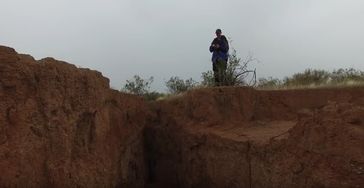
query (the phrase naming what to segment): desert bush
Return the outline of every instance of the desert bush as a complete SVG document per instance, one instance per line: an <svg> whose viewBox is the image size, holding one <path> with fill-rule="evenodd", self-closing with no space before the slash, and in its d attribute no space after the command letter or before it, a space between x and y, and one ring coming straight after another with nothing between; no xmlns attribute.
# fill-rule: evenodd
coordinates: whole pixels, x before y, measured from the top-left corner
<svg viewBox="0 0 364 188"><path fill-rule="evenodd" d="M302 73L296 73L289 77L285 77L285 78L281 80L276 78L269 77L268 79L264 78L260 78L257 87L260 88L270 88L268 89L277 88L286 88L309 87L332 86L342 86L354 84L356 85L360 85L364 84L364 72L353 68L349 68L347 69L340 69L330 72L323 70L307 69Z"/></svg>
<svg viewBox="0 0 364 188"><path fill-rule="evenodd" d="M335 84L345 83L350 81L359 82L364 82L364 72L353 68L350 68L346 69L340 69L336 70L331 73L331 82Z"/></svg>
<svg viewBox="0 0 364 188"><path fill-rule="evenodd" d="M215 85L214 77L213 72L214 71L209 70L211 71L202 72L201 76L202 80L200 84L201 86L206 87L211 87Z"/></svg>
<svg viewBox="0 0 364 188"><path fill-rule="evenodd" d="M300 86L319 85L323 85L328 83L330 79L330 73L326 71L322 70L307 69L302 73L297 73L290 77L286 77L283 81L283 85L287 87L292 86Z"/></svg>
<svg viewBox="0 0 364 188"><path fill-rule="evenodd" d="M249 69L248 65L256 61L258 61L251 55L249 55L244 59L238 57L234 48L233 51L229 56L228 66L227 67L225 80L225 84L229 86L242 86L247 85L251 86L256 84L256 73L255 69L253 70Z"/></svg>
<svg viewBox="0 0 364 188"><path fill-rule="evenodd" d="M175 77L171 77L166 83L166 86L169 92L169 93L173 94L177 94L183 92L184 92L195 87L198 83L191 78L189 79L184 80L176 76Z"/></svg>
<svg viewBox="0 0 364 188"><path fill-rule="evenodd" d="M167 95L167 94L154 91L150 92L148 92L143 95L144 98L148 101L154 101L156 100L165 98Z"/></svg>
<svg viewBox="0 0 364 188"><path fill-rule="evenodd" d="M153 81L153 77L150 77L150 78L146 80L142 78L138 75L134 75L132 79L128 80L126 80L126 84L124 86L121 90L122 91L133 94L141 96L149 92L150 92L150 86Z"/></svg>
<svg viewBox="0 0 364 188"><path fill-rule="evenodd" d="M282 81L279 79L271 77L267 77L269 78L261 78L258 80L257 87L262 88L273 88L280 87L282 85Z"/></svg>
<svg viewBox="0 0 364 188"><path fill-rule="evenodd" d="M229 86L252 86L256 84L256 70L254 69L250 69L249 67L252 63L257 62L259 61L251 55L250 55L243 59L237 56L236 50L232 48L232 52L229 56L229 60L228 60L224 83L224 85ZM215 85L214 80L214 76L212 71L202 72L202 79L201 86L209 87Z"/></svg>
<svg viewBox="0 0 364 188"><path fill-rule="evenodd" d="M150 91L150 87L153 81L153 77L151 77L148 79L144 79L142 78L138 75L134 75L132 79L128 80L126 80L126 83L121 90L123 92L124 92L137 95L142 97L146 99L148 101L156 100L160 98L164 98L166 95L167 94L157 92L155 91Z"/></svg>

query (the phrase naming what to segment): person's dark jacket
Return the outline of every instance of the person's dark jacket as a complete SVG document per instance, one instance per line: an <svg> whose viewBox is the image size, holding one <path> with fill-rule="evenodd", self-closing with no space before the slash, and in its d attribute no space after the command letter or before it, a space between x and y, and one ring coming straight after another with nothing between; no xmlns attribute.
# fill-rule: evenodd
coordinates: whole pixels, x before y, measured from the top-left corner
<svg viewBox="0 0 364 188"><path fill-rule="evenodd" d="M216 63L215 62L220 58L226 61L228 60L228 56L229 46L228 42L225 36L223 34L220 38L220 40L217 36L212 42L209 49L212 54L212 62ZM219 47L215 47L214 45L219 45Z"/></svg>

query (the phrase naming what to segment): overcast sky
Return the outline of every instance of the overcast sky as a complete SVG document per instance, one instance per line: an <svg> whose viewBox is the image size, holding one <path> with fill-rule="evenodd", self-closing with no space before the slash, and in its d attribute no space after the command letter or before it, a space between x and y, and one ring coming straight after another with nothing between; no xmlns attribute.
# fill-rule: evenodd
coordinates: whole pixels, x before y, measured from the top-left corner
<svg viewBox="0 0 364 188"><path fill-rule="evenodd" d="M154 76L153 90L165 91L164 84L171 76L178 76L185 79L191 77L199 81L201 73L211 69L210 55L208 48L213 38L216 28L221 28L224 34L233 40L232 45L242 58L252 53L261 63L252 65L257 68L258 78L271 76L281 78L308 68L314 68L330 70L351 67L364 70L364 0L191 0L1 0L0 9L0 44L15 48L20 53L32 54L37 60L46 57L53 57L79 66L98 70L111 80L111 86L119 90L126 80L137 74L145 78Z"/></svg>

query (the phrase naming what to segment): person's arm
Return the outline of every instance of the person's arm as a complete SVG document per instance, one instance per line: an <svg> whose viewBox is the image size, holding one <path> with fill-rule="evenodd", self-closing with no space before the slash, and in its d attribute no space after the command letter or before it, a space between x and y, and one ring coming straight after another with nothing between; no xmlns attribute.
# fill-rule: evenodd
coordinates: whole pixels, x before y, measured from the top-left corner
<svg viewBox="0 0 364 188"><path fill-rule="evenodd" d="M216 41L215 40L217 39L214 39L209 48L210 53L211 52L216 51L218 47L216 45Z"/></svg>
<svg viewBox="0 0 364 188"><path fill-rule="evenodd" d="M209 48L209 51L212 52L215 50L214 44L211 44Z"/></svg>
<svg viewBox="0 0 364 188"><path fill-rule="evenodd" d="M229 45L227 40L225 36L221 36L223 37L222 40L222 46L220 46L220 50L225 53L227 53L229 50Z"/></svg>

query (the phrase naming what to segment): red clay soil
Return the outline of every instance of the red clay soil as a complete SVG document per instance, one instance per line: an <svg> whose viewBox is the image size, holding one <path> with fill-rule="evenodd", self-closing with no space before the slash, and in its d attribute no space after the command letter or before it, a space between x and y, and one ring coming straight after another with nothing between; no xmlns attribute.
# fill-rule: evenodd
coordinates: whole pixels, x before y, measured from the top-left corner
<svg viewBox="0 0 364 188"><path fill-rule="evenodd" d="M153 125L149 126L146 137L152 145L147 148L150 169L149 174L149 182L156 187L296 187L364 187L364 88L330 89L275 91L258 91L248 88L217 88L191 91L182 96L158 102L153 105L158 119Z"/></svg>
<svg viewBox="0 0 364 188"><path fill-rule="evenodd" d="M96 71L76 68L74 65L48 58L37 61L29 55L19 54L10 48L0 46L0 187L146 187L215 188L312 187L364 187L364 88L269 91L259 91L249 88L231 88L227 87L192 90L182 95L160 101L148 103L137 97L109 89L109 80Z"/></svg>
<svg viewBox="0 0 364 188"><path fill-rule="evenodd" d="M30 56L18 54L11 48L0 47L0 168L1 172L0 181L0 187L143 187L145 178L143 130L146 120L147 107L143 100L133 96L122 94L109 88L109 80L105 78L98 72L85 69L79 69L72 65L49 58L36 61Z"/></svg>

